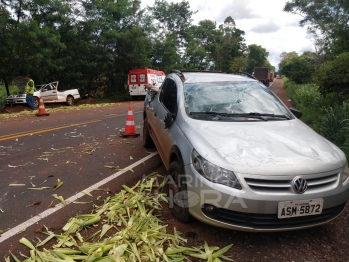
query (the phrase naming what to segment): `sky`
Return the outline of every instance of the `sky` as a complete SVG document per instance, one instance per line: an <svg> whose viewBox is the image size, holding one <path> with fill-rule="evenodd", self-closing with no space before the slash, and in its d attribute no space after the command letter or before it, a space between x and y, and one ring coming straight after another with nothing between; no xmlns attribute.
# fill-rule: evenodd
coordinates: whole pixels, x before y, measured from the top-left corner
<svg viewBox="0 0 349 262"><path fill-rule="evenodd" d="M314 42L312 36L306 33L306 27L300 27L299 23L301 16L282 11L287 0L188 0L192 11L198 11L192 18L194 19L193 24L198 24L199 21L207 19L217 22L217 27L223 23L226 17L231 16L235 21L237 28L245 32L246 45L255 44L260 45L269 52L268 60L278 71L278 64L281 60L280 55L283 52L290 52L295 51L300 55L305 51L314 51ZM147 6L153 6L155 0L141 0L143 8ZM167 0L168 2L182 2L179 0Z"/></svg>

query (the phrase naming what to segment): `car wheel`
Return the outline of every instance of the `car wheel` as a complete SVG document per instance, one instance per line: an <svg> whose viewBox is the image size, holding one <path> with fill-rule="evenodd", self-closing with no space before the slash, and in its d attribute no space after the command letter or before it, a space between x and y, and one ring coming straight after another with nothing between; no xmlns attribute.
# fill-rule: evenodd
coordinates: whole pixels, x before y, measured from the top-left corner
<svg viewBox="0 0 349 262"><path fill-rule="evenodd" d="M33 99L34 103L34 108L38 108L39 106L40 99L38 97L34 97Z"/></svg>
<svg viewBox="0 0 349 262"><path fill-rule="evenodd" d="M188 202L188 194L187 190L186 179L183 173L183 168L176 160L170 164L168 171L169 176L167 180L167 185L166 185L168 193L169 201L169 207L173 216L179 221L183 223L190 222L191 218L189 211Z"/></svg>
<svg viewBox="0 0 349 262"><path fill-rule="evenodd" d="M154 143L152 139L149 134L149 125L146 118L144 119L143 130L143 144L144 148L150 148L154 147Z"/></svg>
<svg viewBox="0 0 349 262"><path fill-rule="evenodd" d="M74 97L72 96L68 96L66 100L66 103L70 106L74 105Z"/></svg>

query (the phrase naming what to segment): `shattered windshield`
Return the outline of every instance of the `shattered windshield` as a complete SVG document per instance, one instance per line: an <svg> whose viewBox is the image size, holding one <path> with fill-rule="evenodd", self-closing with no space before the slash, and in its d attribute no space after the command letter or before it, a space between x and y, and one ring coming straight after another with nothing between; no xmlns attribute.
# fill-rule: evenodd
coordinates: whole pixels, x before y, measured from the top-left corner
<svg viewBox="0 0 349 262"><path fill-rule="evenodd" d="M264 120L270 120L270 118L275 118L272 120L280 120L291 119L292 117L286 107L279 101L275 95L264 86L258 82L246 81L241 82L216 82L194 83L185 83L184 87L185 103L186 112L190 117L200 119L209 117L209 120L225 120L221 118L234 117L246 117L247 114L249 117L258 118ZM217 117L220 119L211 119Z"/></svg>

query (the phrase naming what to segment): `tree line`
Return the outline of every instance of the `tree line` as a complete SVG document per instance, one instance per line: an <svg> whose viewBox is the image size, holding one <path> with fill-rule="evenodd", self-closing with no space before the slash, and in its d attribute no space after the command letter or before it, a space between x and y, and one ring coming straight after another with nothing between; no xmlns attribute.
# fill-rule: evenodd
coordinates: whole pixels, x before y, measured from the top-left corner
<svg viewBox="0 0 349 262"><path fill-rule="evenodd" d="M141 9L141 0L0 0L0 77L8 92L8 85L14 77L30 73L37 84L55 81L60 81L60 89L78 88L82 94L86 93L113 96L124 92L128 69L148 67L168 72L173 68L184 69L226 71L245 71L252 73L254 66L269 66L273 71L273 67L267 59L269 53L260 45L246 45L244 36L245 32L236 27L234 19L230 16L225 19L223 24L217 25L215 21L203 20L194 26L192 17L197 11L191 10L188 0L177 3L169 3L164 0L156 0L153 6Z"/></svg>
<svg viewBox="0 0 349 262"><path fill-rule="evenodd" d="M286 76L297 84L314 83L319 87L319 91L325 96L335 96L340 100L344 101L349 98L349 6L349 1L345 0L293 0L287 2L283 10L290 13L299 14L304 18L300 22L300 26L307 26L308 33L314 37L316 52L304 52L301 56L294 52L285 52L281 54L281 60L279 64L279 70Z"/></svg>

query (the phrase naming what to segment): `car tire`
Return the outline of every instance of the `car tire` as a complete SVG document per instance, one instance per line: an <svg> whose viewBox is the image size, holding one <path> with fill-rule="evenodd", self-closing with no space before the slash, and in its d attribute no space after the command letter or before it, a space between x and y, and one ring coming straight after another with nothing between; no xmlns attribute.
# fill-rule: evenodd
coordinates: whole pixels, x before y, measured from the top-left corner
<svg viewBox="0 0 349 262"><path fill-rule="evenodd" d="M167 187L167 195L169 198L169 207L171 211L172 216L176 218L179 222L186 223L191 220L191 216L189 212L188 199L188 194L187 190L186 179L183 173L183 167L177 161L173 161L170 165L168 169L168 175L166 189Z"/></svg>
<svg viewBox="0 0 349 262"><path fill-rule="evenodd" d="M150 135L149 134L149 125L146 118L144 119L143 130L143 144L144 148L152 148L154 147L154 143Z"/></svg>
<svg viewBox="0 0 349 262"><path fill-rule="evenodd" d="M39 107L40 99L39 98L35 96L33 99L34 103L34 108L38 108Z"/></svg>
<svg viewBox="0 0 349 262"><path fill-rule="evenodd" d="M66 102L68 106L70 106L74 105L74 101L75 103L74 98L74 97L70 95L66 98Z"/></svg>

